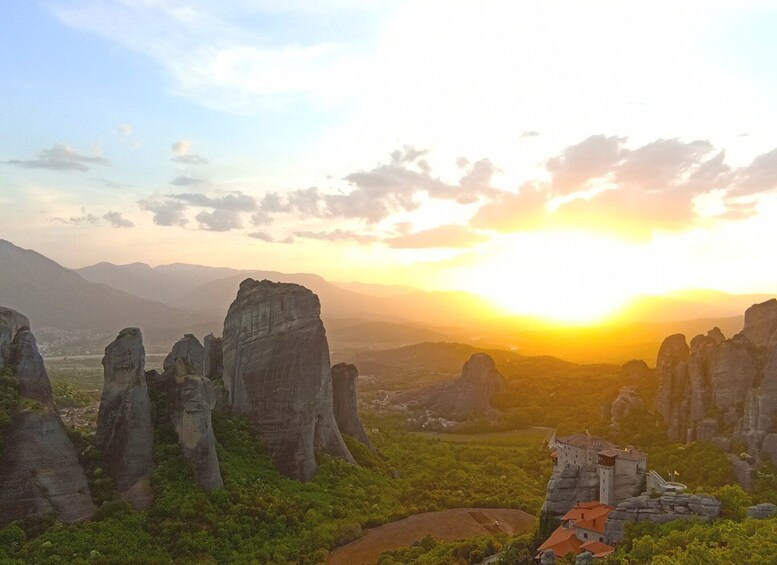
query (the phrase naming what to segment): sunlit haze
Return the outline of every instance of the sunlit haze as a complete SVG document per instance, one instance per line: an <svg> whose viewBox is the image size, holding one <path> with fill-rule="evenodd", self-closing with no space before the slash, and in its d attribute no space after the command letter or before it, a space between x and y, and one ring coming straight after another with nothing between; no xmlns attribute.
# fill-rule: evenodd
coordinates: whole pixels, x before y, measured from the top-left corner
<svg viewBox="0 0 777 565"><path fill-rule="evenodd" d="M506 2L234 1L6 0L0 8L0 116L0 236L73 268L101 262L165 264L176 262L318 274L329 280L412 285L423 289L466 290L492 299L509 313L576 323L602 322L635 296L704 287L735 293L773 292L777 265L763 246L773 241L777 219L777 7L771 2Z"/></svg>

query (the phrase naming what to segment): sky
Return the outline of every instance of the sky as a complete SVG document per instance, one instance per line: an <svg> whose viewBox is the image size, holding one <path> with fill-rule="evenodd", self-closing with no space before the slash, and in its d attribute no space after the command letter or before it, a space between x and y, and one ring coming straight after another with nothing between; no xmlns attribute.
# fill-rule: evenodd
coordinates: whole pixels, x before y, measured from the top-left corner
<svg viewBox="0 0 777 565"><path fill-rule="evenodd" d="M498 300L511 311L560 317L595 316L638 294L707 287L735 293L776 291L777 267L773 252L777 206L777 2L482 1L254 0L3 0L0 15L0 237L38 251L71 268L100 262L163 264L177 262L319 274L329 279L475 291Z"/></svg>

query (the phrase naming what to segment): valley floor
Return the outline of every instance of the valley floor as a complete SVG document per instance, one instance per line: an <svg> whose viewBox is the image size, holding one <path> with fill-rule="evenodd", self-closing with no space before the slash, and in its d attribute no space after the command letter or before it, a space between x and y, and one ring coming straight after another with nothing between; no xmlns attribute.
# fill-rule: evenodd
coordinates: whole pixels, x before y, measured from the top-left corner
<svg viewBox="0 0 777 565"><path fill-rule="evenodd" d="M426 512L370 529L364 536L332 551L327 561L327 565L358 565L375 563L383 552L410 546L429 535L438 540L451 541L478 536L500 534L516 535L532 532L535 524L535 517L521 510L493 508L459 508L433 512Z"/></svg>

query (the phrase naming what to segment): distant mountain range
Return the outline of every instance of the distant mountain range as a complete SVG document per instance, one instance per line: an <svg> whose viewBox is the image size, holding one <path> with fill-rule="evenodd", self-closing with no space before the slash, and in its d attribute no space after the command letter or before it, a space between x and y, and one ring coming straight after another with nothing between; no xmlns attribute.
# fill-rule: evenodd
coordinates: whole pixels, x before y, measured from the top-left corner
<svg viewBox="0 0 777 565"><path fill-rule="evenodd" d="M0 239L0 305L14 308L28 315L35 326L113 334L128 326L142 327L148 347L164 350L185 332L221 334L224 317L241 281L248 277L301 284L318 294L331 345L342 352L395 347L426 341L454 341L484 348L506 349L529 355L552 355L579 362L605 361L619 362L638 357L652 363L661 340L673 332L692 336L718 326L729 336L742 328L742 312L749 306L772 297L768 295L732 295L717 291L699 290L681 292L663 296L637 298L610 323L592 328L555 327L527 318L506 315L488 300L465 292L430 292L399 285L330 282L315 274L221 268L178 263L154 267L141 263L118 265L105 262L75 270L64 267L34 251L23 249Z"/></svg>

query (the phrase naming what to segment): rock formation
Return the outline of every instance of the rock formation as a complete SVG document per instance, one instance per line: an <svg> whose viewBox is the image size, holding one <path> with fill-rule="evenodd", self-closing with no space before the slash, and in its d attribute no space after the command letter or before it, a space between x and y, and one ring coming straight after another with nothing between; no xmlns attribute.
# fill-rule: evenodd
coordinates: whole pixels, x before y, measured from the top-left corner
<svg viewBox="0 0 777 565"><path fill-rule="evenodd" d="M760 519L766 519L777 514L777 505L770 503L761 503L756 505L748 507L747 512L747 516L751 518Z"/></svg>
<svg viewBox="0 0 777 565"><path fill-rule="evenodd" d="M52 399L50 383L27 318L12 310L0 308L0 367L11 367L19 381L19 394L23 403L11 416L11 420L4 431L2 452L0 456L0 524L27 517L53 513L60 521L73 522L91 517L96 509L92 501L86 476Z"/></svg>
<svg viewBox="0 0 777 565"><path fill-rule="evenodd" d="M634 413L644 409L644 405L636 386L625 386L620 389L619 394L613 403L610 410L611 418L610 428L614 430L619 429L621 423Z"/></svg>
<svg viewBox="0 0 777 565"><path fill-rule="evenodd" d="M599 500L600 494L600 480L596 468L592 466L567 465L562 469L555 469L547 486L546 496L541 513L543 521L561 517L567 512L579 501L590 501Z"/></svg>
<svg viewBox="0 0 777 565"><path fill-rule="evenodd" d="M168 406L172 422L177 434L184 456L193 472L198 485L205 490L209 491L223 486L216 449L216 444L211 421L211 411L215 404L216 398L212 382L204 376L193 374L196 368L180 356L175 361L168 382Z"/></svg>
<svg viewBox="0 0 777 565"><path fill-rule="evenodd" d="M626 522L649 521L656 523L664 523L679 519L694 519L702 521L709 521L719 516L721 506L721 502L710 496L667 493L657 498L653 498L647 495L630 498L620 504L609 514L605 527L605 537L608 544L618 543L623 540Z"/></svg>
<svg viewBox="0 0 777 565"><path fill-rule="evenodd" d="M745 313L744 323L744 327L741 335L757 346L767 346L777 343L777 299L772 299L762 303L754 305L747 309Z"/></svg>
<svg viewBox="0 0 777 565"><path fill-rule="evenodd" d="M224 382L232 412L247 415L255 425L281 473L299 480L309 480L316 470L315 451L322 450L353 463L352 457L342 439L333 414L333 396L328 343L320 314L320 304L317 296L301 285L247 279L241 283L236 299L230 307L224 323L223 344Z"/></svg>
<svg viewBox="0 0 777 565"><path fill-rule="evenodd" d="M505 384L503 376L497 371L493 359L485 353L476 353L463 365L460 377L455 381L436 384L417 390L408 391L394 396L394 402L428 409L433 416L449 421L452 426L457 422L462 422L473 419L496 419L500 412L491 403L494 395L504 390Z"/></svg>
<svg viewBox="0 0 777 565"><path fill-rule="evenodd" d="M153 448L153 430L151 418L151 408L144 371L145 355L141 333L138 328L125 328L114 341L106 347L102 363L104 367L104 384L94 444L102 451L108 469L122 498L139 510L147 508L153 498L149 480L154 467L152 452Z"/></svg>
<svg viewBox="0 0 777 565"><path fill-rule="evenodd" d="M192 366L195 373L202 375L205 356L205 350L203 346L193 334L185 334L183 338L177 341L174 345L171 352L167 355L163 363L163 372L172 371L177 358L183 358Z"/></svg>
<svg viewBox="0 0 777 565"><path fill-rule="evenodd" d="M655 406L667 426L669 438L675 441L711 441L727 450L741 441L744 445L748 454L757 460L761 458L777 462L777 356L777 300L772 300L752 306L746 311L743 331L727 340L718 328L694 338L688 348L683 335L669 336L662 345L657 360L660 383ZM746 487L748 472L738 461L735 469Z"/></svg>
<svg viewBox="0 0 777 565"><path fill-rule="evenodd" d="M204 339L204 349L203 376L211 380L221 380L223 377L223 364L222 339L209 334Z"/></svg>
<svg viewBox="0 0 777 565"><path fill-rule="evenodd" d="M339 363L331 368L333 393L333 409L336 422L340 432L356 439L371 449L373 448L360 420L358 413L357 393L358 379L358 369L352 364Z"/></svg>

